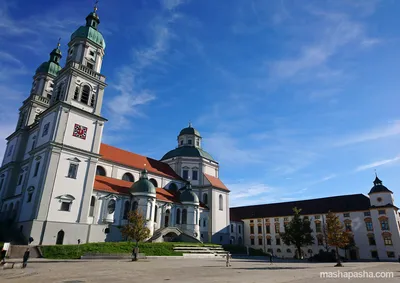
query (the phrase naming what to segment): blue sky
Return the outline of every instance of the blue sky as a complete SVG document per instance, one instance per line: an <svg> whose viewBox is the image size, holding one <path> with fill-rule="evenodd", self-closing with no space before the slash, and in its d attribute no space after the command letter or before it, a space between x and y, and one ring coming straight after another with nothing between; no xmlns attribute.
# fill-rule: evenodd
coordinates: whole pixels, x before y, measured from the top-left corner
<svg viewBox="0 0 400 283"><path fill-rule="evenodd" d="M231 205L235 206L356 193L368 193L374 178L374 168L387 186L400 197L399 179L400 161L400 79L400 32L399 1L337 0L328 1L198 0L159 0L117 1L103 0L99 4L100 28L108 45L102 71L108 81L102 115L109 119L104 134L104 142L158 159L169 150L175 147L177 134L190 120L203 136L203 145L220 163L220 177L231 190ZM84 22L93 5L92 0L47 1L0 1L0 117L0 136L4 138L14 131L19 106L28 95L34 71L48 56L60 36L64 55L70 34ZM4 151L5 142L1 141L0 150Z"/></svg>

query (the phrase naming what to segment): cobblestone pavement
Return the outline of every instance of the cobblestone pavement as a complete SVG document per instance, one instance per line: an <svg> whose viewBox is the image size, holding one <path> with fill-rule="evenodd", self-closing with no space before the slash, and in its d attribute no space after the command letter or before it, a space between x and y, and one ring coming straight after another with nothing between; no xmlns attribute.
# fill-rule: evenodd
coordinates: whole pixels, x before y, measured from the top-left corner
<svg viewBox="0 0 400 283"><path fill-rule="evenodd" d="M86 261L64 262L47 261L29 262L27 269L16 269L0 270L0 282L16 282L20 283L31 282L39 283L46 282L74 283L93 282L105 282L109 283L130 282L146 283L151 282L183 282L187 283L196 282L216 282L220 283L227 282L297 282L301 283L320 282L377 282L400 283L400 263L347 263L341 268L334 268L332 263L293 263L279 262L271 264L261 260L245 260L233 259L231 267L225 267L225 261L220 259L156 259L132 262L124 260L116 261L109 260L105 261ZM373 273L386 271L394 274L394 278L366 278L349 280L343 277L352 272L353 276L363 274L364 277ZM320 278L320 272L338 272L342 273L341 278Z"/></svg>

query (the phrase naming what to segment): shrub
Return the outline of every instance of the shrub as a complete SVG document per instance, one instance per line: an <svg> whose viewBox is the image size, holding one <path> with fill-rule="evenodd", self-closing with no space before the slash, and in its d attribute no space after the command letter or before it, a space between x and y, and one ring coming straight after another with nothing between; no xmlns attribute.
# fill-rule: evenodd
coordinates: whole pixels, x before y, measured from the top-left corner
<svg viewBox="0 0 400 283"><path fill-rule="evenodd" d="M42 246L41 248L44 258L59 259L78 259L82 256L87 253L116 254L131 254L132 250L135 245L135 242L108 242L104 243L92 243L76 245L64 245ZM182 253L173 251L174 243L139 243L140 253L144 253L148 256L181 256Z"/></svg>

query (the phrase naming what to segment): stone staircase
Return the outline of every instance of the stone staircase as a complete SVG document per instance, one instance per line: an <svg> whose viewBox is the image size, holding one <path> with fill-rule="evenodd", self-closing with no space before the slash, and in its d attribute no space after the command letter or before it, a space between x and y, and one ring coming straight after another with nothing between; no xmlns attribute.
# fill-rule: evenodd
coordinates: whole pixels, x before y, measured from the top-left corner
<svg viewBox="0 0 400 283"><path fill-rule="evenodd" d="M184 245L178 245L174 246L174 251L177 252L183 253L183 257L190 258L209 258L224 257L226 256L226 252L221 246L209 245L205 244L204 246Z"/></svg>

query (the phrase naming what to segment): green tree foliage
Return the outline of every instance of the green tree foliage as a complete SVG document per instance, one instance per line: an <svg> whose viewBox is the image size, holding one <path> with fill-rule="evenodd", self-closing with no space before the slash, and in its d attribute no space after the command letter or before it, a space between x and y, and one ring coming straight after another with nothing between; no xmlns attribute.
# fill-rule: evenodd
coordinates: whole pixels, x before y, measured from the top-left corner
<svg viewBox="0 0 400 283"><path fill-rule="evenodd" d="M349 233L344 230L344 226L340 221L338 216L334 213L329 211L329 212L326 218L326 231L328 243L330 246L335 247L336 251L337 266L342 266L339 254L339 248L345 248L349 246L350 242L350 240Z"/></svg>
<svg viewBox="0 0 400 283"><path fill-rule="evenodd" d="M301 247L311 245L314 243L314 239L312 235L313 230L311 229L310 222L308 219L301 218L300 214L301 210L295 207L293 210L294 214L292 219L289 223L285 225L285 232L280 234L283 241L286 245L294 245L298 251L298 255L301 259L302 252L301 251Z"/></svg>
<svg viewBox="0 0 400 283"><path fill-rule="evenodd" d="M136 241L138 247L138 243L148 238L150 234L150 230L145 226L147 222L144 216L137 210L133 211L128 212L128 223L120 229L123 236L127 237L129 239Z"/></svg>

